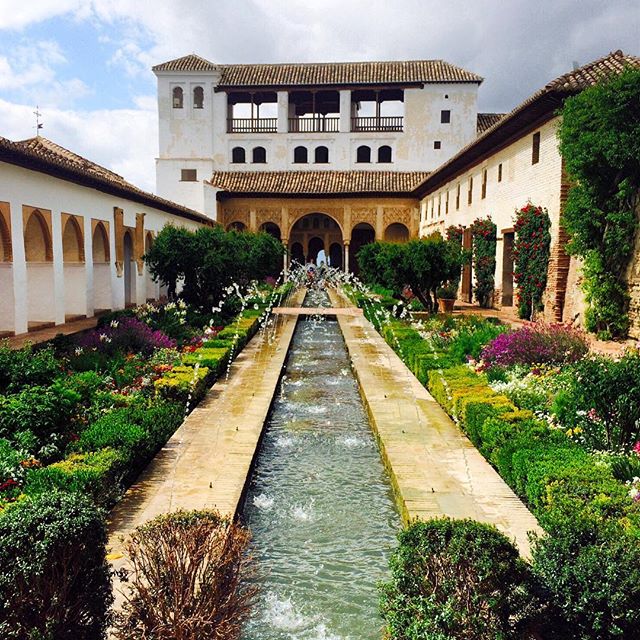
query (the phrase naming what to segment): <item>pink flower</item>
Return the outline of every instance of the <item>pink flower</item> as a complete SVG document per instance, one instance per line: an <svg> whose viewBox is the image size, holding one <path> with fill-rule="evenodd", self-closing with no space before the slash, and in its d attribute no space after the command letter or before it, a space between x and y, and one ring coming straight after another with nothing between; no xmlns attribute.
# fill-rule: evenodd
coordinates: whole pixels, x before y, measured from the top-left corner
<svg viewBox="0 0 640 640"><path fill-rule="evenodd" d="M632 450L635 453L639 456L640 456L640 441L637 441Z"/></svg>

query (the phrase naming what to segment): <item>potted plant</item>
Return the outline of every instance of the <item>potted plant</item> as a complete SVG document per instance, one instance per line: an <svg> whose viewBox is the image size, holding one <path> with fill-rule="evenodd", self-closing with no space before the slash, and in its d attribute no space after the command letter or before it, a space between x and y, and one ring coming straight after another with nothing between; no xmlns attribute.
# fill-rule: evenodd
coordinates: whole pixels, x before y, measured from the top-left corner
<svg viewBox="0 0 640 640"><path fill-rule="evenodd" d="M436 293L438 298L438 304L440 312L445 313L449 313L453 311L454 305L457 295L457 285L450 283L445 283L437 289Z"/></svg>

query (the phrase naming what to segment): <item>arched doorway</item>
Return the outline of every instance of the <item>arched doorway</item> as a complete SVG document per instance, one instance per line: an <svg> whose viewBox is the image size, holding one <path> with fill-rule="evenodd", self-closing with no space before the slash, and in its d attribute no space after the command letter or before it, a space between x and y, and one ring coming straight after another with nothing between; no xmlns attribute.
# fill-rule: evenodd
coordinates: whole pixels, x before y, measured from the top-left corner
<svg viewBox="0 0 640 640"><path fill-rule="evenodd" d="M94 314L100 311L108 310L113 308L112 301L110 254L110 250L108 233L104 223L101 221L96 224L93 232L92 241L93 283L93 300Z"/></svg>
<svg viewBox="0 0 640 640"><path fill-rule="evenodd" d="M0 305L0 335L4 332L14 332L15 328L13 271L11 237L8 225L4 218L5 212L0 208L0 291L2 291L2 302ZM8 219L8 211L6 214Z"/></svg>
<svg viewBox="0 0 640 640"><path fill-rule="evenodd" d="M276 224L272 222L266 222L261 225L259 230L268 234L279 240L281 239L281 234L280 227Z"/></svg>
<svg viewBox="0 0 640 640"><path fill-rule="evenodd" d="M300 242L296 242L291 245L290 254L290 258L291 262L296 262L300 264L304 264L305 260L304 252L302 244Z"/></svg>
<svg viewBox="0 0 640 640"><path fill-rule="evenodd" d="M349 270L355 274L359 273L359 267L357 261L357 254L360 248L364 245L375 241L375 230L369 223L359 223L352 229L350 246L349 265Z"/></svg>
<svg viewBox="0 0 640 640"><path fill-rule="evenodd" d="M77 219L70 215L64 223L64 213L63 215L64 226L62 235L63 255L64 287L64 304L65 320L70 321L80 316L86 316L87 312L86 281L86 271L84 261L84 241L81 227Z"/></svg>
<svg viewBox="0 0 640 640"><path fill-rule="evenodd" d="M313 261L316 265L318 261L318 254L320 251L324 251L324 242L322 238L315 236L309 240L308 248L308 252L307 256L309 261Z"/></svg>
<svg viewBox="0 0 640 640"><path fill-rule="evenodd" d="M134 262L134 245L131 232L127 231L124 236L124 267L123 271L124 283L125 306L129 306L135 304L136 298L136 266Z"/></svg>
<svg viewBox="0 0 640 640"><path fill-rule="evenodd" d="M330 247L329 254L329 260L330 266L337 269L341 269L343 265L343 251L341 245L337 243L332 243Z"/></svg>
<svg viewBox="0 0 640 640"><path fill-rule="evenodd" d="M234 221L227 225L226 231L233 231L242 232L246 230L247 229L246 225L242 222L238 221Z"/></svg>
<svg viewBox="0 0 640 640"><path fill-rule="evenodd" d="M326 214L318 212L313 212L300 217L292 226L289 235L289 244L291 256L303 264L312 258L316 261L318 252L322 250L327 251L333 244L337 244L342 253L343 239L342 229L336 220ZM302 250L302 255L297 258L295 252ZM295 248L297 244L301 248Z"/></svg>
<svg viewBox="0 0 640 640"><path fill-rule="evenodd" d="M404 243L408 241L409 237L409 230L404 224L400 223L391 223L386 229L384 233L384 240L387 242Z"/></svg>

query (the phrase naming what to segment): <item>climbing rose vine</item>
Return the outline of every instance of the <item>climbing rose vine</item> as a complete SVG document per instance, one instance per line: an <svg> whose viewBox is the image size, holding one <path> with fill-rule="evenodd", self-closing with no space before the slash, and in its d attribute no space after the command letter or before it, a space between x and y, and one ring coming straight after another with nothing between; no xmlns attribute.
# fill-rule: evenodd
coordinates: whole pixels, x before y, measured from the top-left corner
<svg viewBox="0 0 640 640"><path fill-rule="evenodd" d="M475 296L480 306L487 308L491 306L494 287L494 278L496 263L496 250L497 228L489 216L483 219L479 218L475 220L471 226L473 241L473 267L475 274L475 283L474 290Z"/></svg>
<svg viewBox="0 0 640 640"><path fill-rule="evenodd" d="M517 285L518 311L520 317L530 319L535 312L542 310L542 296L546 285L550 251L550 220L547 210L529 203L516 212L514 228L515 234L515 241L513 250L514 266L514 279Z"/></svg>

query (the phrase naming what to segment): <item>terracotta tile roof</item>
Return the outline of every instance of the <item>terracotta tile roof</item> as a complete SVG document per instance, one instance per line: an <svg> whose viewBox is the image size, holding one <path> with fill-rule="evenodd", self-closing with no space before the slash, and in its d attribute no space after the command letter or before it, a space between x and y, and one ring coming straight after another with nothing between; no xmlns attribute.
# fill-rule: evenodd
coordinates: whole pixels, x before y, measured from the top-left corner
<svg viewBox="0 0 640 640"><path fill-rule="evenodd" d="M428 176L428 172L365 171L325 171L281 171L277 172L261 171L252 171L214 172L210 181L212 186L230 194L309 195L359 194L374 193L409 194Z"/></svg>
<svg viewBox="0 0 640 640"><path fill-rule="evenodd" d="M417 191L420 196L435 190L442 184L492 154L498 145L520 134L528 127L546 117L552 117L562 105L564 99L579 92L605 78L618 73L628 67L640 68L640 57L630 55L618 50L579 68L566 73L550 82L478 135L479 136L431 173Z"/></svg>
<svg viewBox="0 0 640 640"><path fill-rule="evenodd" d="M41 136L15 142L0 136L0 160L36 171L49 174L62 179L133 200L178 216L202 222L211 223L210 219L198 212L140 189L128 182L121 176Z"/></svg>
<svg viewBox="0 0 640 640"><path fill-rule="evenodd" d="M195 55L190 55L152 67L154 72L174 71L178 72L193 71L212 71L219 69L222 75L218 86L221 88L306 86L377 85L452 82L481 83L483 78L462 68L441 60L382 61L362 62L318 63L253 64L237 65L216 65Z"/></svg>
<svg viewBox="0 0 640 640"><path fill-rule="evenodd" d="M504 117L505 113L477 113L477 133L479 134L483 132L498 122L502 118Z"/></svg>

